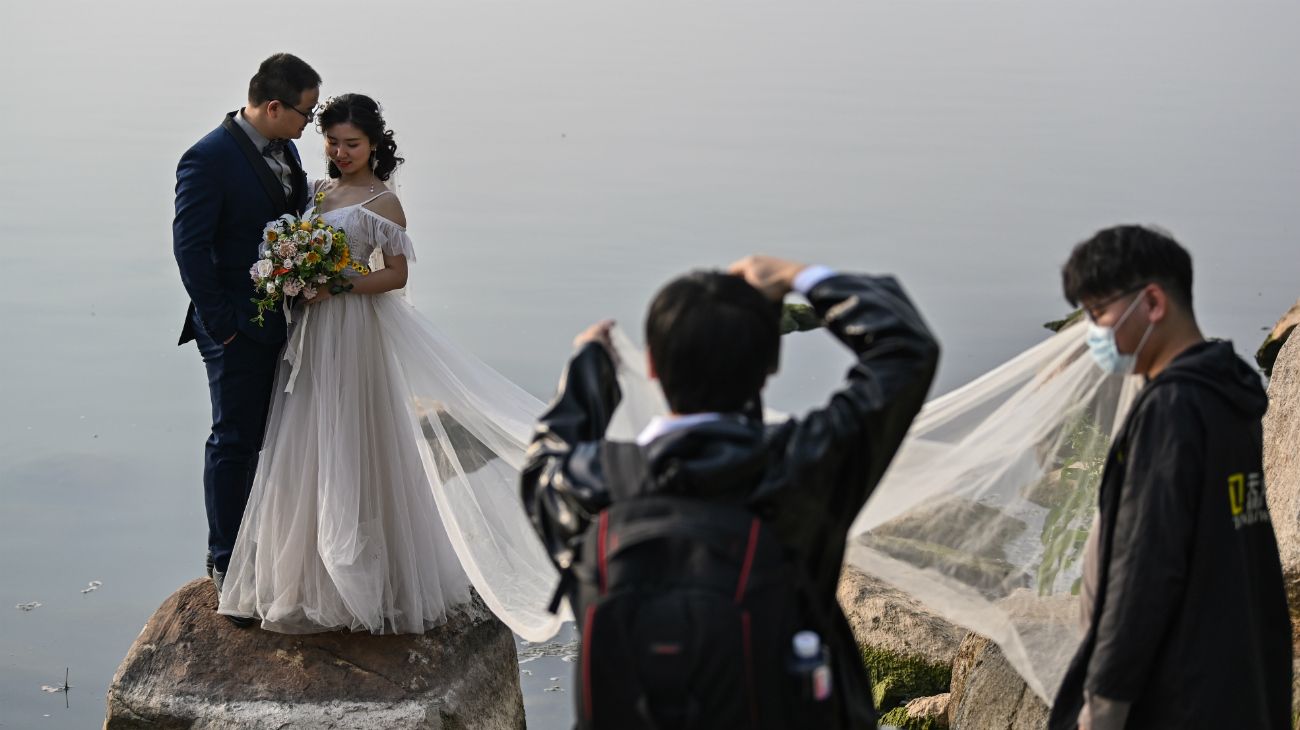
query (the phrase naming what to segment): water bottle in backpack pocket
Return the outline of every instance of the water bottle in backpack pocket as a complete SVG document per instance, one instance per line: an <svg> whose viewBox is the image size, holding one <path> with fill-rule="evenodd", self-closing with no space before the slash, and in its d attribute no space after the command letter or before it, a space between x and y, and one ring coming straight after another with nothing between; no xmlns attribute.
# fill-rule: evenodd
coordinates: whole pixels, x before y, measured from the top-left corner
<svg viewBox="0 0 1300 730"><path fill-rule="evenodd" d="M828 728L837 714L828 654L817 633L823 629L810 614L804 584L773 535L756 516L743 508L669 496L644 496L613 504L592 523L573 573L576 580L571 600L583 639L575 678L578 727L587 730L686 730L726 728Z"/></svg>

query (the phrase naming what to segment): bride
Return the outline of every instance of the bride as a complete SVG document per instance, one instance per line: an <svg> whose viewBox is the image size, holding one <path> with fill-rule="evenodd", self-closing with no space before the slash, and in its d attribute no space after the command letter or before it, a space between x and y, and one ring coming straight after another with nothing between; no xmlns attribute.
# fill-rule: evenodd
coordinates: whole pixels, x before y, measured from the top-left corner
<svg viewBox="0 0 1300 730"><path fill-rule="evenodd" d="M278 632L303 633L340 629L378 633L420 633L445 621L448 610L470 600L472 585L497 615L522 637L537 641L553 635L563 617L545 611L557 578L518 501L517 480L534 419L545 405L454 344L411 306L401 293L414 252L400 200L385 184L403 159L375 101L357 93L328 100L319 114L330 178L313 183L314 213L347 234L353 260L373 262L374 272L338 279L295 310L295 327L280 366L261 459L220 598L219 612Z"/></svg>

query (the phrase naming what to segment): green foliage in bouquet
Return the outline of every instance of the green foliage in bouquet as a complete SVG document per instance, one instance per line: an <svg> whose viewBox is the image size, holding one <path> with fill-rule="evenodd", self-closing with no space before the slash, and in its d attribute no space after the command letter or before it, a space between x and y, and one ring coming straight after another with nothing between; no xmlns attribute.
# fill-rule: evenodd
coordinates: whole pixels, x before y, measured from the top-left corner
<svg viewBox="0 0 1300 730"><path fill-rule="evenodd" d="M257 307L257 315L250 320L260 326L264 326L264 312L280 307L284 301L300 295L310 298L316 296L317 289L350 269L363 276L370 272L364 264L351 258L346 233L327 224L318 216L300 218L288 213L268 223L264 229L258 259L249 271L257 296L251 300Z"/></svg>

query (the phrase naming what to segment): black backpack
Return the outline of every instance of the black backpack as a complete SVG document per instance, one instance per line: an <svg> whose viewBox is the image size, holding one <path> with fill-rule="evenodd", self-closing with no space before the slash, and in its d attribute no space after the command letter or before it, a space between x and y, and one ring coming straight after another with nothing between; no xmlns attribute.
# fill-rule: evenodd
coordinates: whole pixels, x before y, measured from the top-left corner
<svg viewBox="0 0 1300 730"><path fill-rule="evenodd" d="M792 642L797 631L812 630L825 638L825 622L816 618L804 577L766 523L743 505L719 504L650 488L616 498L590 525L565 585L581 634L581 651L574 675L577 727L583 730L683 730L741 728L828 728L836 726L838 699L829 689L829 669L821 670L815 691L805 663L797 667ZM640 477L633 462L615 465L608 483L636 484Z"/></svg>

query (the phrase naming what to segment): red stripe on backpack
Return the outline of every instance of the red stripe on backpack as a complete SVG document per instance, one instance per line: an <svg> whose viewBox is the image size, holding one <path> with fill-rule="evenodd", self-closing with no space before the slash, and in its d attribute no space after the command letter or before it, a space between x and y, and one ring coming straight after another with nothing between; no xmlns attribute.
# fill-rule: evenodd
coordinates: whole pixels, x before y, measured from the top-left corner
<svg viewBox="0 0 1300 730"><path fill-rule="evenodd" d="M752 566L756 549L760 526L760 520L756 517L751 520L751 524L746 552L738 582L734 600L736 604L740 603L744 595Z"/></svg>
<svg viewBox="0 0 1300 730"><path fill-rule="evenodd" d="M604 595L607 591L607 547L608 525L608 511L603 511L599 517L598 538L597 542L598 562L598 582L600 595Z"/></svg>

